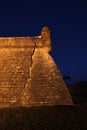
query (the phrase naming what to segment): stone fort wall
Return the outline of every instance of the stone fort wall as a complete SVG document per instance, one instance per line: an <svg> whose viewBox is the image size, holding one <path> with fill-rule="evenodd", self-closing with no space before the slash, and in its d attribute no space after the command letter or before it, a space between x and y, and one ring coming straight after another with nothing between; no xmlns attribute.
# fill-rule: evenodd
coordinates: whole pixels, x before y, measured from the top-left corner
<svg viewBox="0 0 87 130"><path fill-rule="evenodd" d="M59 70L51 56L50 57L49 52L52 48L51 43L51 32L49 28L48 27L44 27L41 32L41 36L27 37L11 37L3 38L5 37L0 38L0 107L4 107L21 106L29 106L48 105L53 105L57 104L62 105L68 105L72 104L72 100L68 90L64 82L61 74Z"/></svg>

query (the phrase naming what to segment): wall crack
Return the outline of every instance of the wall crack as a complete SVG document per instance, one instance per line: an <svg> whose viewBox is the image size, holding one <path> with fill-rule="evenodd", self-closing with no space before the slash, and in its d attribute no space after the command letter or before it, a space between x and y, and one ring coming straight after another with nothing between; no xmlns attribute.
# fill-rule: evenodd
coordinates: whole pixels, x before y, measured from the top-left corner
<svg viewBox="0 0 87 130"><path fill-rule="evenodd" d="M29 68L28 67L29 71L28 74L29 72L29 77L26 82L25 87L25 88L29 87L29 83L31 79L31 72L33 64L33 59L32 59L34 55L36 47L36 43L35 38L32 37L32 42L33 40L34 46L33 51L31 55L31 64Z"/></svg>

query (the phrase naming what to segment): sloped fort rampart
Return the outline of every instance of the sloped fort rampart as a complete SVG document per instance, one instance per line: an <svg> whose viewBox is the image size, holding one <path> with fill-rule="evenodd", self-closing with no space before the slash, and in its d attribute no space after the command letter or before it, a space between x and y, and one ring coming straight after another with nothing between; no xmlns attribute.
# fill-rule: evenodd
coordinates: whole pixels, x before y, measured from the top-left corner
<svg viewBox="0 0 87 130"><path fill-rule="evenodd" d="M48 27L44 27L41 31L41 35L40 36L24 37L1 37L0 40L0 107L4 107L21 106L30 106L49 105L70 105L72 104L72 100L68 90L64 82L60 72L54 61L50 55L49 52L51 49L51 32L49 28Z"/></svg>

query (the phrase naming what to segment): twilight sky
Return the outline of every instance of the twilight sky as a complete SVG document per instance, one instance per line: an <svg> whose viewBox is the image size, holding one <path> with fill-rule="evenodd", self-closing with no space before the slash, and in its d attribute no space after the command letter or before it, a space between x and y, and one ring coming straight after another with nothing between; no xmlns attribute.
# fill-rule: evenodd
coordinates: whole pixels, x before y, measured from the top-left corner
<svg viewBox="0 0 87 130"><path fill-rule="evenodd" d="M9 1L0 3L0 37L9 36L27 36L40 35L41 28L44 26L47 26L51 28L53 34L52 39L53 50L52 50L51 54L60 70L62 74L62 76L66 76L67 75L71 76L71 79L70 83L75 83L76 81L83 80L87 80L87 4L86 0L68 0L70 1L64 0L59 1L48 0L40 1L42 0L30 1L23 1L23 0L19 2L13 1Z"/></svg>

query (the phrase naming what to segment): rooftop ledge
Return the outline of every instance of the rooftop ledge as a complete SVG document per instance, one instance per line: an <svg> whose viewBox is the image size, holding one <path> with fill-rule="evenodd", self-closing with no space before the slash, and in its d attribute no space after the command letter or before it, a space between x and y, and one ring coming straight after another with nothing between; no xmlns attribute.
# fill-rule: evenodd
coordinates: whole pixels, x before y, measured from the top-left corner
<svg viewBox="0 0 87 130"><path fill-rule="evenodd" d="M0 37L0 48L34 48L32 47L39 48L47 48L48 51L52 50L51 49L51 30L47 27L43 27L41 31L41 35L39 36L24 37Z"/></svg>

